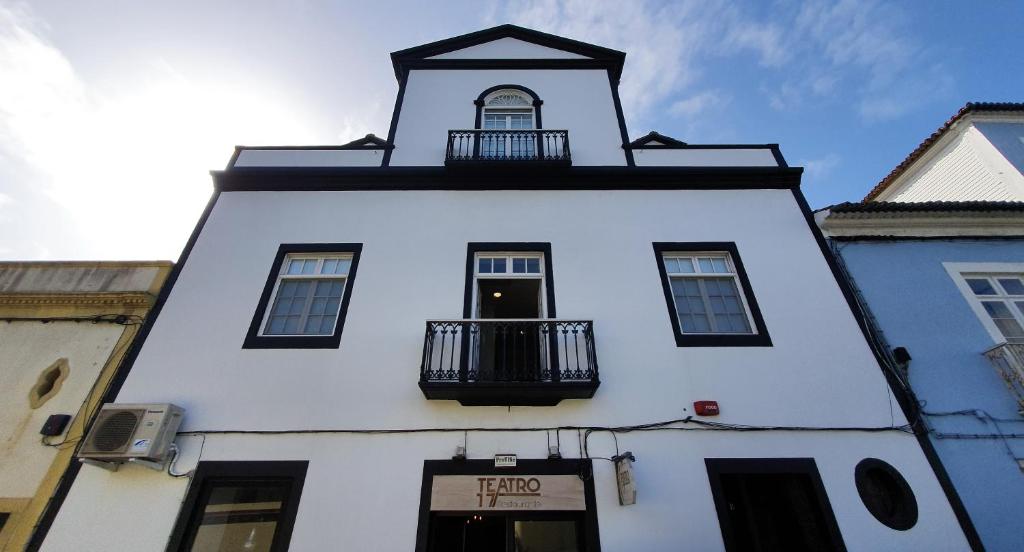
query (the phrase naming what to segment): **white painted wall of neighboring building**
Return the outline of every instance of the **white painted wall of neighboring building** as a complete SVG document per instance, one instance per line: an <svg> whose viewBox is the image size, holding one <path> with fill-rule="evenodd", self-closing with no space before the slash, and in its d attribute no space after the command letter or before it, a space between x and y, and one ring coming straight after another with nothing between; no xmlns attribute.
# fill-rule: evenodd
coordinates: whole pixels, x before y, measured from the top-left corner
<svg viewBox="0 0 1024 552"><path fill-rule="evenodd" d="M737 149L707 149L633 149L634 162L638 166L724 166L747 167L774 167L778 165L771 149L763 148Z"/></svg>
<svg viewBox="0 0 1024 552"><path fill-rule="evenodd" d="M512 38L502 38L493 41L430 57L426 59L588 59L590 58L575 53L539 45Z"/></svg>
<svg viewBox="0 0 1024 552"><path fill-rule="evenodd" d="M476 110L474 102L483 91L496 85L514 84L530 88L543 100L542 123L544 129L568 129L573 166L588 166L625 165L625 158L607 70L416 70L410 71L394 140L395 146L390 162L391 166L438 166L444 164L448 130L473 129Z"/></svg>
<svg viewBox="0 0 1024 552"><path fill-rule="evenodd" d="M874 200L877 201L915 202L932 201L1024 201L1024 177L988 140L969 120L963 120L952 129Z"/></svg>
<svg viewBox="0 0 1024 552"><path fill-rule="evenodd" d="M358 167L381 166L384 150L369 148L362 150L301 149L242 149L232 167L330 167L351 166Z"/></svg>
<svg viewBox="0 0 1024 552"><path fill-rule="evenodd" d="M0 322L0 404L5 405L0 410L0 497L32 497L55 457L56 449L41 445L39 431L50 414L76 414L122 333L124 326L107 323L96 324L59 321L44 323L37 321L14 322ZM61 358L68 359L69 371L58 392L36 410L30 407L29 396L41 373ZM61 443L62 437L53 437L52 443Z"/></svg>

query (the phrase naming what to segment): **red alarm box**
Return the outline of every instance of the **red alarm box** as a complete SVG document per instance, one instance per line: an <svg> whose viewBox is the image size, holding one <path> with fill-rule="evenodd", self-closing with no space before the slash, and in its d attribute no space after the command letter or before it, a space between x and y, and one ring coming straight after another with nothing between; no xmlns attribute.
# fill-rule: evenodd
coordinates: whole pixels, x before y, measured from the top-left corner
<svg viewBox="0 0 1024 552"><path fill-rule="evenodd" d="M719 406L717 401L697 401L693 403L694 409L696 414L702 416L717 416L720 412Z"/></svg>

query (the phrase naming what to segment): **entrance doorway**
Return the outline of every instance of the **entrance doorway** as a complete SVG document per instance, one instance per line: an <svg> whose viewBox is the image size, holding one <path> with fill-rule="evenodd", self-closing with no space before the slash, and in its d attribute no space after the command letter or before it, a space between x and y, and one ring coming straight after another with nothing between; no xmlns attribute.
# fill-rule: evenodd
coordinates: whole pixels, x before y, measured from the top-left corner
<svg viewBox="0 0 1024 552"><path fill-rule="evenodd" d="M813 459L705 459L726 548L730 551L773 552L824 552L845 550L832 510Z"/></svg>
<svg viewBox="0 0 1024 552"><path fill-rule="evenodd" d="M580 552L585 550L585 545L582 541L582 516L578 514L524 512L504 514L434 514L431 521L430 552Z"/></svg>
<svg viewBox="0 0 1024 552"><path fill-rule="evenodd" d="M416 552L600 552L600 546L591 460L519 459L514 467L495 467L493 460L426 460L424 464Z"/></svg>

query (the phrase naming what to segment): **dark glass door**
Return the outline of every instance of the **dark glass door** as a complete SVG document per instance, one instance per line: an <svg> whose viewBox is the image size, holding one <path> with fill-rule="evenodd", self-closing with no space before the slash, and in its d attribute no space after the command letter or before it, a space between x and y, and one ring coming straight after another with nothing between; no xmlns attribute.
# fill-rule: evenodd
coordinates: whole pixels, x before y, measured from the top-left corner
<svg viewBox="0 0 1024 552"><path fill-rule="evenodd" d="M583 552L585 548L583 542L583 523L581 515L573 513L547 512L510 512L506 514L435 514L431 518L430 552Z"/></svg>
<svg viewBox="0 0 1024 552"><path fill-rule="evenodd" d="M481 379L489 381L539 381L541 368L542 334L540 325L528 321L540 317L540 279L480 279L479 285L480 319L517 319L521 321L499 321L481 325L479 340L479 371Z"/></svg>

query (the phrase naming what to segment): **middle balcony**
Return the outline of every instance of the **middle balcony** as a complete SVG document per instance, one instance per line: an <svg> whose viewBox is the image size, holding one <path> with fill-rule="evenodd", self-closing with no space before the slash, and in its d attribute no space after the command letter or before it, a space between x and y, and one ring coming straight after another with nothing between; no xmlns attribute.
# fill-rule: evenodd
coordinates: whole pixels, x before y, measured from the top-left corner
<svg viewBox="0 0 1024 552"><path fill-rule="evenodd" d="M427 321L419 384L426 398L456 400L467 406L499 405L506 406L552 406L564 399L592 398L599 384L592 321L539 319L466 319L468 320Z"/></svg>

